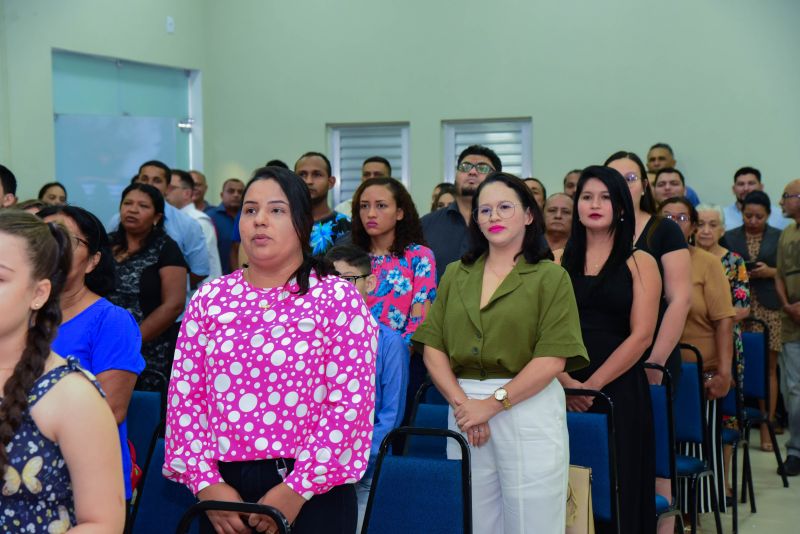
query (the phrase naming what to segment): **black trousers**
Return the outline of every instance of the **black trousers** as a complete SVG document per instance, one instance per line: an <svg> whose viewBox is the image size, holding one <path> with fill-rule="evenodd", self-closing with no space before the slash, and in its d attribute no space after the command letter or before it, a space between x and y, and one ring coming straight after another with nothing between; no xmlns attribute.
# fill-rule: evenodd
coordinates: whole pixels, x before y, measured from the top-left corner
<svg viewBox="0 0 800 534"><path fill-rule="evenodd" d="M357 523L357 502L354 484L349 484L335 487L325 494L315 496L304 504L292 528L292 534L354 534ZM225 482L237 490L245 502L256 502L273 487L283 481L278 473L276 460L263 460L259 461L233 462L219 462L220 472ZM200 534L212 534L216 531L204 514L200 519ZM295 461L287 459L286 463L290 473Z"/></svg>

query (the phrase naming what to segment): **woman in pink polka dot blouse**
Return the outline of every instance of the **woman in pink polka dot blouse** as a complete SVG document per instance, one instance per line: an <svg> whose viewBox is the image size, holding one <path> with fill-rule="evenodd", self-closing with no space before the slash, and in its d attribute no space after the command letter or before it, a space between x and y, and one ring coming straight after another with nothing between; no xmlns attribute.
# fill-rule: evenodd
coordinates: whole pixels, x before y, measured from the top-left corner
<svg viewBox="0 0 800 534"><path fill-rule="evenodd" d="M240 232L250 266L204 285L191 300L179 333L168 396L165 476L188 486L202 500L247 501L271 505L281 510L293 526L293 533L331 532L353 534L356 523L356 498L353 484L361 478L367 466L373 428L375 359L378 328L353 285L329 274L331 267L311 257L308 245L312 222L309 193L299 178L288 170L267 167L257 170L245 190ZM276 528L268 518L254 515L243 519L234 513L209 512L200 532L247 532L246 525L268 532Z"/></svg>

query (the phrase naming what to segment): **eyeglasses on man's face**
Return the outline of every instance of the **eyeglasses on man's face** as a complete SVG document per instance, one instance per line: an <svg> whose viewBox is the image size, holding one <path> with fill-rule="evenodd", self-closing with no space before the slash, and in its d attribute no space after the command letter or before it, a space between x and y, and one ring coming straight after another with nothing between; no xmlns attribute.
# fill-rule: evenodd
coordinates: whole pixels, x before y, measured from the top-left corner
<svg viewBox="0 0 800 534"><path fill-rule="evenodd" d="M466 161L462 161L457 167L458 172L469 173L473 168L479 173L483 174L487 174L495 170L492 166L486 163L480 163L474 164L470 162Z"/></svg>

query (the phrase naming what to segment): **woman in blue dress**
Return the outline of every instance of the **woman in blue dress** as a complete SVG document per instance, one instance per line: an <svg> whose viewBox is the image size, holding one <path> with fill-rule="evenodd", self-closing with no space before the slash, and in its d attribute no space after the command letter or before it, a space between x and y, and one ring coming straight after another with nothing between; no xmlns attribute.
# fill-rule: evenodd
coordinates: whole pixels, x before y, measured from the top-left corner
<svg viewBox="0 0 800 534"><path fill-rule="evenodd" d="M69 231L72 247L72 265L60 297L62 321L52 347L57 354L76 357L83 368L95 375L102 388L117 423L122 456L123 474L127 500L131 499L131 457L127 442L126 414L137 377L146 366L141 352L141 336L139 328L129 311L112 304L103 297L114 289L114 263L105 229L95 216L82 208L71 206L50 206L39 212L38 216L47 222L59 223Z"/></svg>
<svg viewBox="0 0 800 534"><path fill-rule="evenodd" d="M84 374L74 359L64 360L49 348L61 320L59 296L71 264L70 236L61 226L43 222L34 215L14 210L0 212L0 339L0 472L3 482L0 492L0 532L63 534L75 526L88 528L75 531L121 532L124 524L125 506L119 443L112 413L97 386Z"/></svg>

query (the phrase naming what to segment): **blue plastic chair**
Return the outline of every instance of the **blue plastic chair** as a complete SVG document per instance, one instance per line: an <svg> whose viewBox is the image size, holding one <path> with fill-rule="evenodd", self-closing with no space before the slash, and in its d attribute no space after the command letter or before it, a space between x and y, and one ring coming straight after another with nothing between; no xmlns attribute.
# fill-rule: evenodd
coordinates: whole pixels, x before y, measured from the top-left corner
<svg viewBox="0 0 800 534"><path fill-rule="evenodd" d="M644 367L661 371L663 379L660 385L650 385L650 389L654 428L655 460L656 476L671 480L672 493L669 500L660 495L656 494L656 515L658 521L668 517L677 517L679 531L683 532L683 523L681 511L677 503L677 485L675 461L674 420L673 414L671 376L667 369L657 364L645 363Z"/></svg>
<svg viewBox="0 0 800 534"><path fill-rule="evenodd" d="M601 521L611 526L612 531L620 534L617 468L615 446L613 404L610 398L600 391L565 388L565 395L594 396L593 407L601 409L603 413L587 412L567 412L567 421L569 437L570 464L592 468L592 502L595 521Z"/></svg>
<svg viewBox="0 0 800 534"><path fill-rule="evenodd" d="M439 435L408 435L405 441L405 450L404 454L419 457L446 458L447 438ZM415 405L411 420L411 427L418 428L448 429L448 416L449 406L445 404L431 404L424 403Z"/></svg>
<svg viewBox="0 0 800 534"><path fill-rule="evenodd" d="M128 438L133 445L136 452L137 463L143 471L147 469L153 444L162 423L162 396L159 392L141 391L134 391L127 412L127 424Z"/></svg>
<svg viewBox="0 0 800 534"><path fill-rule="evenodd" d="M131 534L150 534L156 532L171 532L176 529L185 511L198 502L195 496L184 486L163 477L162 472L162 466L164 462L165 450L164 439L158 439L155 444L149 466L145 472L141 487L141 491L134 506L131 521ZM199 528L195 524L191 532L199 532Z"/></svg>
<svg viewBox="0 0 800 534"><path fill-rule="evenodd" d="M423 532L427 534L472 534L470 455L468 444L461 435L453 431L407 427L400 427L390 432L382 441L376 465L361 534L406 534L410 532ZM422 457L388 455L391 442L399 435L414 436L418 435L437 436L455 440L460 446L462 458L458 460Z"/></svg>
<svg viewBox="0 0 800 534"><path fill-rule="evenodd" d="M698 519L699 497L697 485L700 478L711 478L711 495L717 533L722 534L722 527L716 488L716 478L711 465L711 442L705 415L705 397L702 374L703 370L702 356L697 348L689 344L681 343L679 348L693 352L696 358L696 363L682 363L681 379L676 390L674 409L680 416L675 419L675 440L681 442L701 444L704 455L703 459L681 454L676 455L676 471L678 478L686 478L689 483L689 515L692 534L696 533Z"/></svg>
<svg viewBox="0 0 800 534"><path fill-rule="evenodd" d="M719 407L722 415L736 418L738 429L723 427L721 431L721 439L723 446L730 446L732 451L731 468L731 483L732 493L731 506L732 534L738 534L738 451L741 446L749 458L749 444L744 439L744 408L742 402L742 388L743 376L738 373L739 366L737 361L732 361L732 376L734 380L734 385L725 398L720 400ZM747 467L743 465L743 482L748 476L752 481L752 474ZM754 512L755 500L751 498L751 504ZM738 356L743 359L743 355Z"/></svg>
<svg viewBox="0 0 800 534"><path fill-rule="evenodd" d="M761 330L754 332L750 331L742 333L742 338L746 363L745 367L743 385L743 393L746 400L762 400L767 406L770 394L768 353L769 355L769 329L766 323L758 319L748 317L743 322L743 326L755 326ZM750 431L754 425L766 424L767 426L778 468L784 487L789 487L788 479L783 468L783 460L777 440L773 423L769 418L768 413L757 408L748 406L744 408L744 440L749 442ZM747 494L751 500L751 510L755 512L754 494L752 476L745 474L742 481L742 503L746 502ZM750 472L750 462L749 449L745 449L743 468ZM744 493L747 487L748 493Z"/></svg>

